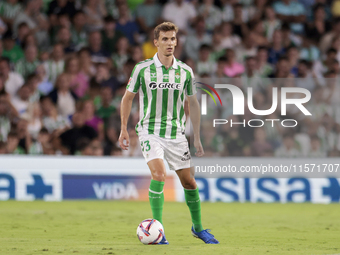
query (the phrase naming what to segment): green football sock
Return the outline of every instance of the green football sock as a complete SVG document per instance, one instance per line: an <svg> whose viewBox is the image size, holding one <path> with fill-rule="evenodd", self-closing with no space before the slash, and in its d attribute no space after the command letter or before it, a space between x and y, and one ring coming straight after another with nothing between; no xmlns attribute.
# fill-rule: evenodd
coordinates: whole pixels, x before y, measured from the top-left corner
<svg viewBox="0 0 340 255"><path fill-rule="evenodd" d="M157 220L163 224L162 219L162 214L164 202L164 196L163 192L164 182L157 181L155 180L151 180L150 186L149 189L149 200L153 216L153 218Z"/></svg>
<svg viewBox="0 0 340 255"><path fill-rule="evenodd" d="M198 188L194 189L196 190L192 190L184 189L186 204L188 205L191 215L193 226L195 231L198 232L200 232L205 229L203 229L201 221L201 207L200 203L199 192Z"/></svg>

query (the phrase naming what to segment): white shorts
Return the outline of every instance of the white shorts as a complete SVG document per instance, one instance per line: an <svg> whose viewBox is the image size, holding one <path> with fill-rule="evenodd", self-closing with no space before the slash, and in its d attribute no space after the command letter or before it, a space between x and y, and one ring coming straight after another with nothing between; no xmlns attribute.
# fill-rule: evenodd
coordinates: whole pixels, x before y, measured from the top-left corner
<svg viewBox="0 0 340 255"><path fill-rule="evenodd" d="M141 145L143 155L147 163L148 162L157 158L165 159L169 166L170 170L178 170L191 167L191 157L188 142L184 136L178 139L170 139L164 138L154 135L140 135L139 138Z"/></svg>

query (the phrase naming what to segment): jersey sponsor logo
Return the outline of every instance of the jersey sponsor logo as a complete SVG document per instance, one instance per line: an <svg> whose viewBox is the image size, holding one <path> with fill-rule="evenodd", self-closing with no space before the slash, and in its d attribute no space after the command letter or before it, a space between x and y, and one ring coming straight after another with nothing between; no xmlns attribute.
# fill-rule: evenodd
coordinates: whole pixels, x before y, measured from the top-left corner
<svg viewBox="0 0 340 255"><path fill-rule="evenodd" d="M181 89L181 84L179 83L170 83L164 82L160 83L152 82L150 83L149 84L149 88L152 89L157 89L155 88L162 89L174 89L178 90Z"/></svg>
<svg viewBox="0 0 340 255"><path fill-rule="evenodd" d="M191 156L189 151L186 151L183 155L181 159L181 161L187 161L191 159Z"/></svg>

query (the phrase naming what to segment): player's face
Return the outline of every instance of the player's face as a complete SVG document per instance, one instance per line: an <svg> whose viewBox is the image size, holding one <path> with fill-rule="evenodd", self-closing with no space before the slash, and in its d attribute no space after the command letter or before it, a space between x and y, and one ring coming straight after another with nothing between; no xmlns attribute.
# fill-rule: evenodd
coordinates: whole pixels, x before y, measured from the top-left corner
<svg viewBox="0 0 340 255"><path fill-rule="evenodd" d="M154 43L157 48L158 48L158 52L163 55L168 56L170 56L174 54L175 46L177 45L176 32L174 31L169 31L165 32L161 31L159 37L157 41L155 38Z"/></svg>

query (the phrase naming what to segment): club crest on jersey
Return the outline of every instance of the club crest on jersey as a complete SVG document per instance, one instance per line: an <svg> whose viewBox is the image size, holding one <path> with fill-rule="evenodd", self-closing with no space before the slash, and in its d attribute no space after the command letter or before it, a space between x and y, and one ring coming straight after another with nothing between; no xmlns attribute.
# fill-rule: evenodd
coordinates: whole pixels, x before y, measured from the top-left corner
<svg viewBox="0 0 340 255"><path fill-rule="evenodd" d="M179 73L176 73L175 76L176 79L179 79L180 77Z"/></svg>
<svg viewBox="0 0 340 255"><path fill-rule="evenodd" d="M177 90L181 89L181 84L179 83L175 83L161 82L163 83L150 82L149 84L149 88L152 89L173 89Z"/></svg>

